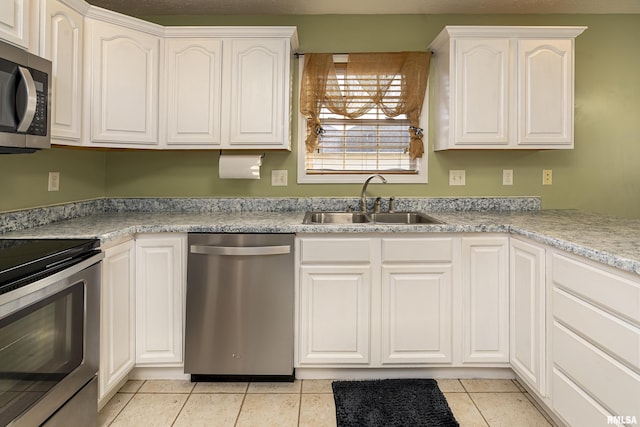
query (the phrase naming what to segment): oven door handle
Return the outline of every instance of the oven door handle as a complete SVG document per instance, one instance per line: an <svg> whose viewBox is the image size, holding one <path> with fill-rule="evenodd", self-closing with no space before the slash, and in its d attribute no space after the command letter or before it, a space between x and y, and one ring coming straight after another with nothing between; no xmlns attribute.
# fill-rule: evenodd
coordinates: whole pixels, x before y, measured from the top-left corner
<svg viewBox="0 0 640 427"><path fill-rule="evenodd" d="M196 245L190 245L190 253L197 254L227 256L259 256L274 255L287 254L291 253L291 246L289 245L270 246L252 247L238 247L218 246Z"/></svg>

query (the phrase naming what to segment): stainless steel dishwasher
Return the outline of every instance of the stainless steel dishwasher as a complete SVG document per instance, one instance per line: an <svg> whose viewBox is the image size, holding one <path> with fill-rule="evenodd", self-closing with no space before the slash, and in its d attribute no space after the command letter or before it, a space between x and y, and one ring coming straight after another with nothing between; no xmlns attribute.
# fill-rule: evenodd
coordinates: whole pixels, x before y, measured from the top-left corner
<svg viewBox="0 0 640 427"><path fill-rule="evenodd" d="M294 234L207 234L191 233L188 238L189 248L187 280L185 342L185 373L190 373L192 381L251 380L293 381L294 303Z"/></svg>

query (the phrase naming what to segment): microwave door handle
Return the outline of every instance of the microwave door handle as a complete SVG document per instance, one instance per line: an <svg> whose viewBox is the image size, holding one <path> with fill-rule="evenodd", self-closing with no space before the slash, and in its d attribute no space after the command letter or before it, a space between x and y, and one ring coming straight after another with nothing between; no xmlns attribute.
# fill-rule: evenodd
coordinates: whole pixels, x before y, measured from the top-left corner
<svg viewBox="0 0 640 427"><path fill-rule="evenodd" d="M37 92L33 78L29 70L19 65L18 68L21 78L17 91L16 98L16 106L18 107L23 104L22 112L18 112L20 121L17 128L17 132L23 133L28 130L32 122L36 112L37 100Z"/></svg>

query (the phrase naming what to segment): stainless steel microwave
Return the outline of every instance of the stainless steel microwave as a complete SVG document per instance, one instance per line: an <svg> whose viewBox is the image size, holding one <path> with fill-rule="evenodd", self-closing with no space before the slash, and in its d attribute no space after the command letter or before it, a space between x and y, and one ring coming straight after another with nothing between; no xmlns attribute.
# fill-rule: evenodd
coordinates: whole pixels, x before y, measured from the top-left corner
<svg viewBox="0 0 640 427"><path fill-rule="evenodd" d="M51 74L52 66L50 61L27 52L19 48L0 41L0 153L14 153L33 152L39 149L50 147L50 100Z"/></svg>

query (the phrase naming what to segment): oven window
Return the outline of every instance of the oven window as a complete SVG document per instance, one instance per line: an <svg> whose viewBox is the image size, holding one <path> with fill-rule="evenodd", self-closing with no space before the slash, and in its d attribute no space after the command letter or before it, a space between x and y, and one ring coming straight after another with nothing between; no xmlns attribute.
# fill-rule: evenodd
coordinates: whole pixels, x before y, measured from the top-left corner
<svg viewBox="0 0 640 427"><path fill-rule="evenodd" d="M4 426L37 401L49 390L80 365L83 359L84 297L84 283L80 282L75 285L0 320L0 426Z"/></svg>

